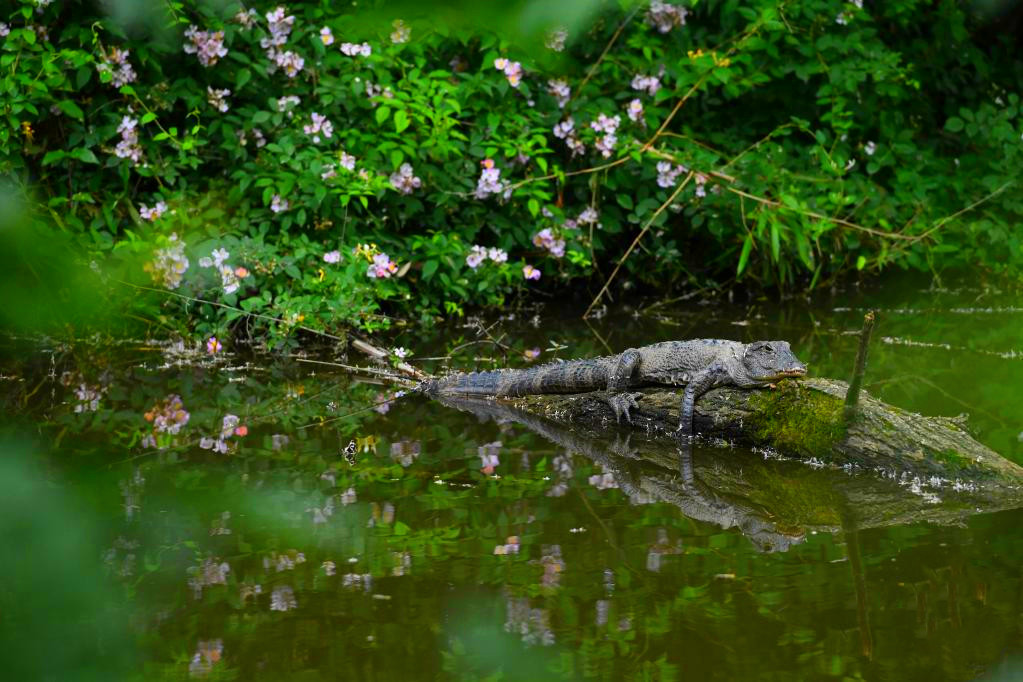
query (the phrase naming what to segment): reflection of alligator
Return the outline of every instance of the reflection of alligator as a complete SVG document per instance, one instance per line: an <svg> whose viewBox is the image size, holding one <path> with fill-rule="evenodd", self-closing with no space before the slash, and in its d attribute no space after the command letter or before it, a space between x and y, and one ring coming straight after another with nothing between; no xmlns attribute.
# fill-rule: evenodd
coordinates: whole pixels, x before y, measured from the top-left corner
<svg viewBox="0 0 1023 682"><path fill-rule="evenodd" d="M606 389L606 399L619 421L623 415L631 422L630 409L638 407L634 396L628 389L654 384L686 385L682 401L679 427L683 435L692 435L693 411L696 399L714 386L728 385L749 388L766 386L784 377L805 375L806 368L792 353L786 341L765 341L749 344L717 339L701 339L686 341L670 341L626 350L619 355L555 363L519 370L503 370L456 374L424 383L424 389L430 394L465 396L518 396L544 394L578 393Z"/></svg>
<svg viewBox="0 0 1023 682"><path fill-rule="evenodd" d="M1023 490L977 484L967 491L941 490L943 499L867 472L854 475L832 469L816 469L793 461L771 460L738 448L721 451L700 448L695 461L689 459L688 450L657 439L644 439L638 449L623 443L620 437L613 440L583 435L571 427L504 402L442 395L438 400L449 406L500 422L516 422L572 452L579 452L603 466L632 500L655 499L677 505L686 516L726 528L736 527L761 551L783 551L803 540L808 532L840 532L853 526L861 529L924 522L958 526L972 515L1023 506Z"/></svg>
<svg viewBox="0 0 1023 682"><path fill-rule="evenodd" d="M746 499L718 492L703 483L693 470L688 454L683 456L681 481L677 473L638 459L626 441L607 442L583 436L565 427L512 407L484 400L441 395L439 399L443 404L498 422L512 421L523 424L532 431L572 452L581 453L600 465L613 475L620 489L634 502L656 499L677 505L688 518L717 525L725 529L736 527L761 551L783 551L804 539L805 535L799 530L791 531L780 529L770 518L770 513Z"/></svg>

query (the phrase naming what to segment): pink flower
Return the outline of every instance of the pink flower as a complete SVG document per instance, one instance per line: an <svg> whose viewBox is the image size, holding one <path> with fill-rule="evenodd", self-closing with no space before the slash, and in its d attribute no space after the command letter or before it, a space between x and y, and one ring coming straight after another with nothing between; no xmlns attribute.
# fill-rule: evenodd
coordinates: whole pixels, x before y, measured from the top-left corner
<svg viewBox="0 0 1023 682"><path fill-rule="evenodd" d="M228 89L214 89L208 85L207 90L207 99L210 106L225 114L229 109L229 105L225 97L231 96L231 91Z"/></svg>
<svg viewBox="0 0 1023 682"><path fill-rule="evenodd" d="M372 51L371 46L367 43L356 44L347 42L341 44L340 51L347 56L363 56L367 57L371 55Z"/></svg>
<svg viewBox="0 0 1023 682"><path fill-rule="evenodd" d="M523 275L526 280L536 280L540 279L541 275L541 271L531 265L526 264L523 268Z"/></svg>
<svg viewBox="0 0 1023 682"><path fill-rule="evenodd" d="M485 247L478 245L474 245L470 251L466 258L466 263L470 268L475 270L487 256L487 250Z"/></svg>
<svg viewBox="0 0 1023 682"><path fill-rule="evenodd" d="M482 199L486 198L492 194L500 193L506 190L505 184L500 178L501 170L495 167L495 162L491 159L486 159L481 162L483 169L479 178L475 194L477 198Z"/></svg>
<svg viewBox="0 0 1023 682"><path fill-rule="evenodd" d="M330 28L328 27L323 27L320 31L320 37L322 42L326 47L334 43L334 37Z"/></svg>
<svg viewBox="0 0 1023 682"><path fill-rule="evenodd" d="M407 163L403 163L400 167L398 171L390 175L389 180L392 186L398 191L403 194L411 194L422 185L421 179L415 176L412 166Z"/></svg>
<svg viewBox="0 0 1023 682"><path fill-rule="evenodd" d="M629 102L626 109L629 119L635 122L640 120L641 122L644 111L643 103L637 98Z"/></svg>
<svg viewBox="0 0 1023 682"><path fill-rule="evenodd" d="M215 337L210 337L207 342L206 346L208 354L216 354L222 350L222 345L220 341Z"/></svg>
<svg viewBox="0 0 1023 682"><path fill-rule="evenodd" d="M289 202L281 197L279 194L274 194L272 198L271 207L271 211L274 213L280 213L288 210L289 206Z"/></svg>
<svg viewBox="0 0 1023 682"><path fill-rule="evenodd" d="M397 270L396 264L392 262L386 253L379 253L373 257L373 264L368 267L367 275L371 278L390 278Z"/></svg>
<svg viewBox="0 0 1023 682"><path fill-rule="evenodd" d="M140 205L139 213L142 218L149 221L154 221L161 217L166 212L168 208L165 202L159 200L151 209L144 204Z"/></svg>
<svg viewBox="0 0 1023 682"><path fill-rule="evenodd" d="M394 30L390 35L391 42L395 44L401 44L409 41L411 32L411 28L401 19L396 19L392 24Z"/></svg>
<svg viewBox="0 0 1023 682"><path fill-rule="evenodd" d="M314 143L320 143L320 133L327 138L331 138L333 133L333 127L331 122L324 116L314 111L311 115L312 123L304 126L304 132L312 137Z"/></svg>
<svg viewBox="0 0 1023 682"><path fill-rule="evenodd" d="M242 425L235 428L234 432L236 436L243 437L247 435L248 429L246 425Z"/></svg>
<svg viewBox="0 0 1023 682"><path fill-rule="evenodd" d="M206 67L216 64L220 58L226 56L228 50L223 46L224 32L220 31L213 32L207 31L199 31L196 26L192 25L183 34L190 42L183 46L184 52L188 54L196 54L201 64Z"/></svg>
<svg viewBox="0 0 1023 682"><path fill-rule="evenodd" d="M339 263L341 259L340 251L334 250L324 254L323 259L326 263L334 264Z"/></svg>

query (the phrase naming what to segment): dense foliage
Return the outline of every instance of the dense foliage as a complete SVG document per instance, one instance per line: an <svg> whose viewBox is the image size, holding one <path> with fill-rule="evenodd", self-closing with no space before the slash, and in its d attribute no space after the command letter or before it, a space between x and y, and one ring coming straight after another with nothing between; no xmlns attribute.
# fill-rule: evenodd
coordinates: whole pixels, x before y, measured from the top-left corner
<svg viewBox="0 0 1023 682"><path fill-rule="evenodd" d="M933 271L970 264L1019 273L1023 249L1015 224L1023 213L1020 97L1023 75L1018 39L998 29L1009 20L950 1L739 0L668 3L574 3L561 16L543 3L526 3L487 17L465 14L460 23L440 22L429 7L319 2L287 6L197 2L97 4L24 0L0 25L0 168L33 202L35 216L74 236L82 254L139 283L149 271L154 287L234 307L199 306L192 322L198 332L216 332L245 310L277 332L294 326L387 325L387 314L460 314L466 304L498 304L523 287L550 289L579 281L597 291L619 259L628 254L615 287L625 283L667 287L708 286L735 278L782 287L814 287L843 272L898 267ZM528 26L524 33L498 33L484 26Z"/></svg>

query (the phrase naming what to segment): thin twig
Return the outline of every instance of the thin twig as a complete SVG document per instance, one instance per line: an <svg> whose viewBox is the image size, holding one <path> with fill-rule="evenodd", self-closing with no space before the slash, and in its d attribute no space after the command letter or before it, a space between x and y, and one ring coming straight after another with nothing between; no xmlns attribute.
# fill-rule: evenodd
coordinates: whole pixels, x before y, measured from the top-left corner
<svg viewBox="0 0 1023 682"><path fill-rule="evenodd" d="M912 238L915 242L927 237L932 233L950 221L967 212L970 211L993 198L1005 190L1012 185L1016 183L1016 178L1006 182L1001 186L986 196L950 215L937 221L934 226L917 236Z"/></svg>
<svg viewBox="0 0 1023 682"><path fill-rule="evenodd" d="M608 288L623 264L649 229L656 218L667 208L694 177L694 173L690 171L685 179L679 185L676 189L668 198L654 213L634 239L627 250L620 259L615 268L599 292L590 304L584 313L583 318L587 317L592 309L597 304Z"/></svg>
<svg viewBox="0 0 1023 682"><path fill-rule="evenodd" d="M575 89L575 93L570 97L570 101L577 94L578 94L594 75L597 69L602 62L625 28L635 16L642 5L636 7L622 22L616 30L600 55L591 67L584 78Z"/></svg>

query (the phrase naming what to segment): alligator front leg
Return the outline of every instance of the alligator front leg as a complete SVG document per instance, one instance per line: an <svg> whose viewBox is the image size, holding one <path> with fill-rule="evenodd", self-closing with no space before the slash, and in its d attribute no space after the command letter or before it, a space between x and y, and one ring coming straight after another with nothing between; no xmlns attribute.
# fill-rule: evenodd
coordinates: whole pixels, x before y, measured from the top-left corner
<svg viewBox="0 0 1023 682"><path fill-rule="evenodd" d="M631 385L632 378L639 366L641 356L637 349L628 349L620 355L616 364L608 376L606 400L616 415L616 419L619 423L623 414L631 425L630 409L638 407L635 397L632 393L627 392Z"/></svg>
<svg viewBox="0 0 1023 682"><path fill-rule="evenodd" d="M728 377L728 372L724 365L716 362L692 377L684 391L680 411L680 423L678 431L680 436L686 441L690 441L693 435L693 413L696 400L705 392Z"/></svg>

